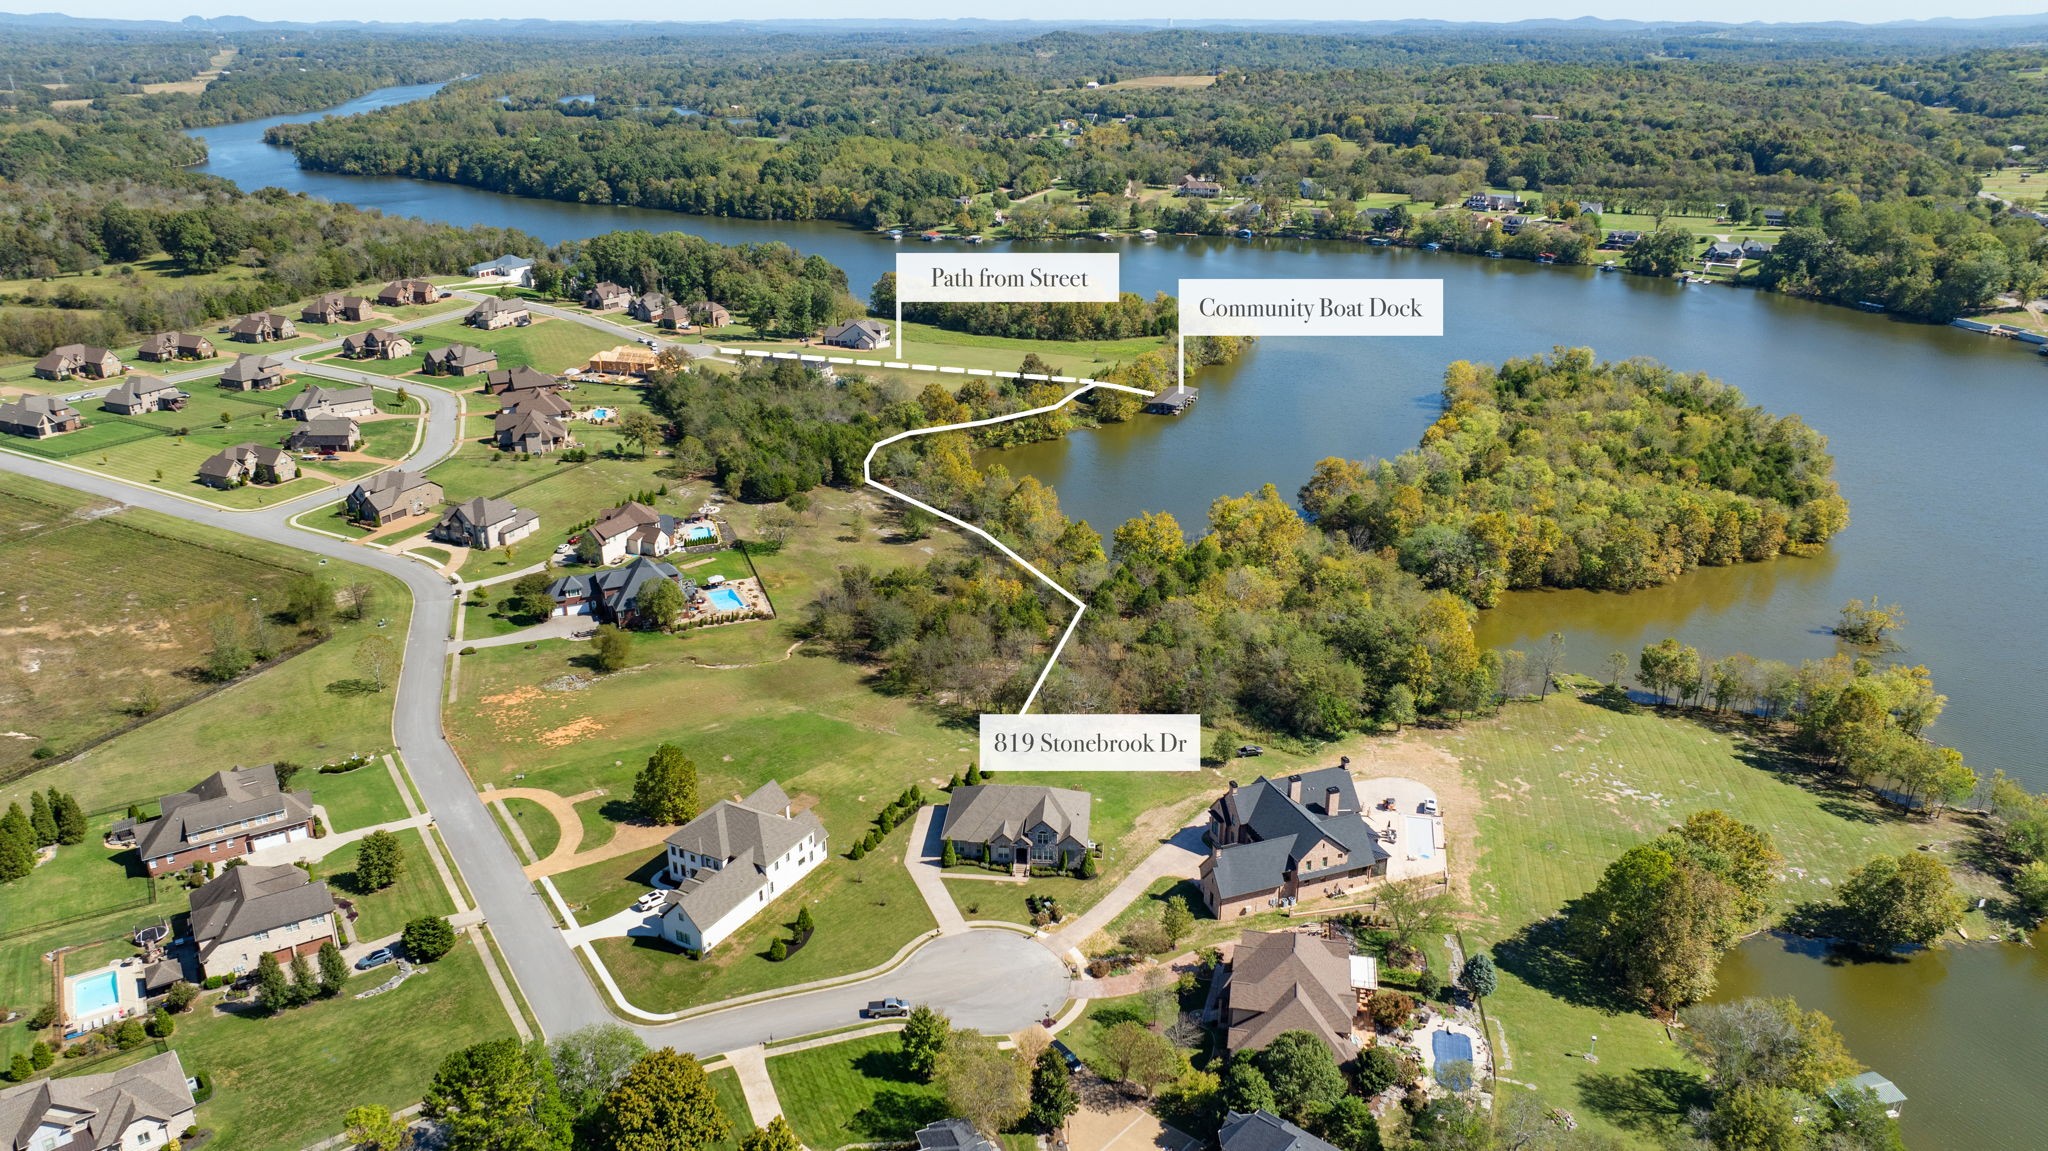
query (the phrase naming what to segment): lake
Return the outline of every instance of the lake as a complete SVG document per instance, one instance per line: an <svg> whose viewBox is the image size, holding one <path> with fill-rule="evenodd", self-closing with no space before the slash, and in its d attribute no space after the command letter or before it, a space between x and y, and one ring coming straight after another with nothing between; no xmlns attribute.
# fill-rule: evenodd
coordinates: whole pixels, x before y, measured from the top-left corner
<svg viewBox="0 0 2048 1151"><path fill-rule="evenodd" d="M1153 417L982 457L1053 484L1067 511L1105 531L1139 511L1168 510L1198 530L1211 499L1273 482L1290 497L1319 458L1389 456L1411 447L1435 414L1442 367L1454 359L1494 360L1585 344L1607 357L1648 356L1725 379L1772 412L1796 413L1830 437L1853 522L1822 557L1697 572L1666 588L1632 594L1518 593L1480 619L1484 642L1511 647L1564 631L1575 668L1594 672L1605 654L1676 634L1710 657L1736 652L1795 661L1833 652L1826 630L1847 598L1875 595L1907 608L1906 656L1928 665L1951 704L1932 734L1960 749L1981 773L1997 767L2048 791L2048 727L2037 719L2034 691L2048 669L2048 620L2031 608L2048 563L2040 492L2048 491L2048 364L2006 342L1758 292L1401 249L1173 237L1120 243L1123 287L1149 295L1188 277L1442 277L1448 315L1442 339L1266 340L1237 364L1200 375L1201 402L1182 418ZM2048 1076L2048 973L2038 952L2009 947L1940 952L1897 965L1839 967L1763 939L1744 946L1724 967L1723 994L1788 993L1834 1016L1857 1054L1907 1091L1906 1130L1919 1146L2038 1147L2038 1083ZM307 172L260 138L269 125L310 115L199 130L212 152L204 170L251 188L269 185L409 216L516 227L553 243L622 228L689 231L723 243L783 241L844 267L857 295L893 265L895 243L841 225L698 218L656 211L520 199L452 185ZM330 111L346 115L425 97L435 84L378 91Z"/></svg>

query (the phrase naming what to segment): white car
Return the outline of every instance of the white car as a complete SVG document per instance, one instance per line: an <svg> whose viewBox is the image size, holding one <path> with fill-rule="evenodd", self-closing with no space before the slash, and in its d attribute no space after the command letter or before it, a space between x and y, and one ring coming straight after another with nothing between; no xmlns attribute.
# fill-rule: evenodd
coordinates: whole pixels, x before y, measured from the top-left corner
<svg viewBox="0 0 2048 1151"><path fill-rule="evenodd" d="M644 912L650 910L659 905L665 896L665 892L661 890L651 890L642 895L633 905L634 910Z"/></svg>
<svg viewBox="0 0 2048 1151"><path fill-rule="evenodd" d="M1438 802L1433 798L1422 800L1419 806L1420 813L1426 815L1434 816L1439 814Z"/></svg>

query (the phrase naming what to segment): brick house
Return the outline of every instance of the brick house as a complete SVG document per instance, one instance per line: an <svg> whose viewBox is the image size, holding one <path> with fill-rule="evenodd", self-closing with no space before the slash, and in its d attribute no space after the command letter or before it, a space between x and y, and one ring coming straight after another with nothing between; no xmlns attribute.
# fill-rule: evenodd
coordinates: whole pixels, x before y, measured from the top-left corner
<svg viewBox="0 0 2048 1151"><path fill-rule="evenodd" d="M1301 773L1276 781L1261 777L1242 789L1234 781L1210 809L1209 855L1200 866L1201 889L1208 907L1219 919L1267 910L1297 898L1326 894L1348 882L1384 877L1390 855L1361 811L1349 770L1340 766Z"/></svg>
<svg viewBox="0 0 2048 1151"><path fill-rule="evenodd" d="M190 898L190 926L201 965L207 976L241 976L257 971L263 954L270 954L287 966L295 955L314 956L325 942L335 939L335 904L325 883L311 881L305 871L293 864L268 866L248 865L231 868L194 891Z"/></svg>
<svg viewBox="0 0 2048 1151"><path fill-rule="evenodd" d="M132 831L138 853L150 874L164 874L205 860L218 864L262 848L305 839L311 835L313 817L309 793L282 791L274 768L267 765L214 773L187 791L162 796L159 817L136 825Z"/></svg>
<svg viewBox="0 0 2048 1151"><path fill-rule="evenodd" d="M144 340L138 349L138 358L154 362L165 362L178 359L210 359L217 353L213 342L205 337L194 333L176 332L160 332Z"/></svg>
<svg viewBox="0 0 2048 1151"><path fill-rule="evenodd" d="M32 370L37 378L54 381L61 381L76 377L95 379L105 379L117 376L123 371L123 364L113 352L104 348L79 344L69 344L56 347L36 362Z"/></svg>

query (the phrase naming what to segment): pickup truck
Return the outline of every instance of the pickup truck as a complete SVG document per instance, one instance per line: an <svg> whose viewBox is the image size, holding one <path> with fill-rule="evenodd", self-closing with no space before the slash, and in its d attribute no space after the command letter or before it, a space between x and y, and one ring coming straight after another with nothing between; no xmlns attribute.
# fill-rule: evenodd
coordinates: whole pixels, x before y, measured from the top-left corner
<svg viewBox="0 0 2048 1151"><path fill-rule="evenodd" d="M861 1017L871 1019L901 1018L910 1015L911 1008L903 999L890 997L868 1003L861 1011Z"/></svg>

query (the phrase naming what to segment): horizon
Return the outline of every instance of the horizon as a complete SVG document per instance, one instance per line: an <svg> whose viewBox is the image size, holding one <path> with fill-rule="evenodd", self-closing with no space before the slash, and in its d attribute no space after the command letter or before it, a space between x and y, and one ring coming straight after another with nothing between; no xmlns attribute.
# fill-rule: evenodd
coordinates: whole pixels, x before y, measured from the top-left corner
<svg viewBox="0 0 2048 1151"><path fill-rule="evenodd" d="M467 23L543 21L562 25L623 24L727 26L825 20L835 25L901 22L952 27L1050 25L1109 27L1137 24L1248 28L1311 24L1323 26L1417 24L1481 30L1553 22L1607 22L1639 26L1696 24L1731 27L1794 27L1831 24L1864 27L1923 25L1934 29L1970 21L2048 19L2042 0L1968 0L1931 17L1924 6L1891 0L1852 5L1841 0L1740 0L1644 17L1640 5L1613 0L1538 5L1509 19L1479 20L1417 15L1359 16L1355 7L1332 0L1299 0L1283 13L1247 20L1226 0L1166 0L1108 18L1089 0L1051 0L1030 17L960 17L938 0L902 0L889 11L849 16L844 6L809 0L773 5L773 13L738 19L666 15L649 19L560 17L560 5L543 0L498 0L485 15L454 14L444 19L419 19L414 5L401 0L368 0L355 6L354 18L317 20L277 19L275 7L252 0L236 0L170 16L150 0L93 0L53 11L44 0L0 0L0 16L159 24L230 19L309 27L378 25L435 27Z"/></svg>

